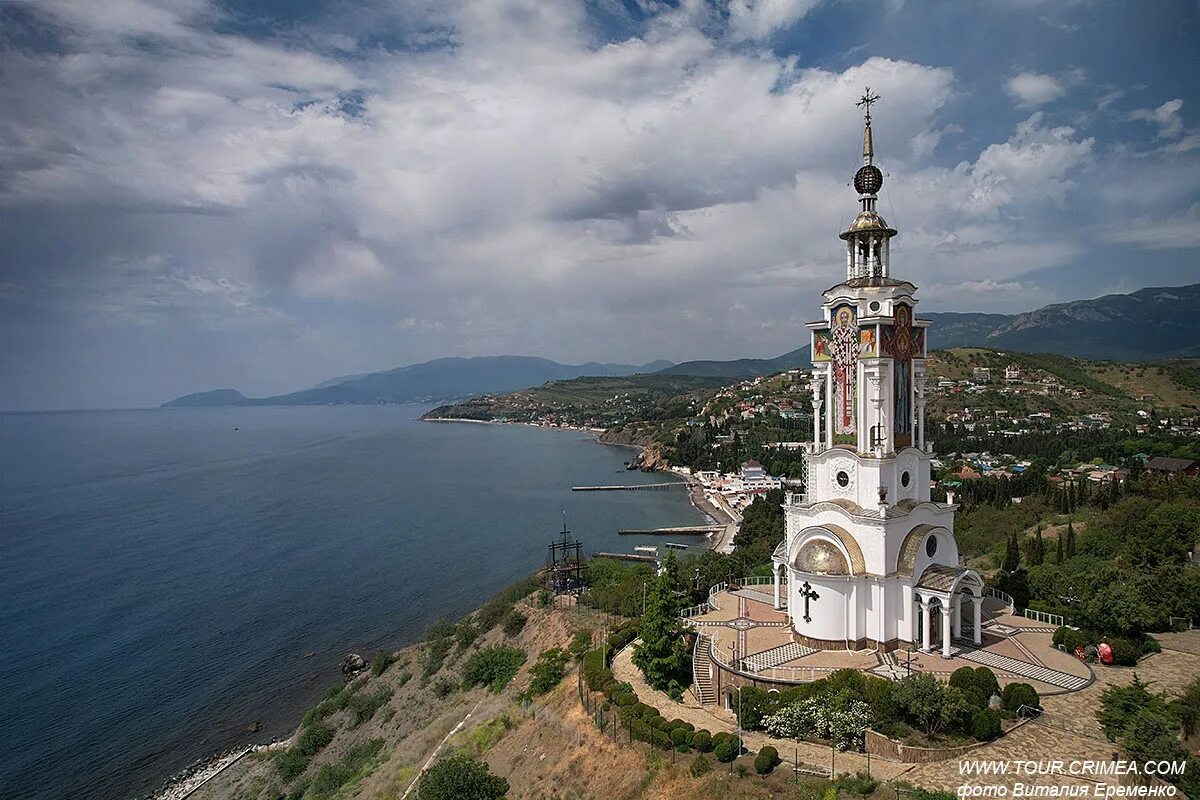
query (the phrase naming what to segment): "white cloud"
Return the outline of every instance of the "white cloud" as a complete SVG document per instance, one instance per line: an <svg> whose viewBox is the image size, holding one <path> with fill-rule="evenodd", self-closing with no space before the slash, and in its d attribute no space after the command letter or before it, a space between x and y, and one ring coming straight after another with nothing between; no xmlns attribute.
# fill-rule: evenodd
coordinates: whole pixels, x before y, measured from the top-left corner
<svg viewBox="0 0 1200 800"><path fill-rule="evenodd" d="M782 29L789 27L805 16L821 0L731 0L728 7L729 21L731 37L737 40L749 39L754 40L763 39Z"/></svg>
<svg viewBox="0 0 1200 800"><path fill-rule="evenodd" d="M1183 99L1176 98L1165 102L1156 108L1152 109L1143 108L1134 110L1130 115L1130 119L1147 121L1158 127L1158 137L1163 138L1174 138L1180 135L1183 129L1183 122L1180 115L1183 105Z"/></svg>
<svg viewBox="0 0 1200 800"><path fill-rule="evenodd" d="M1023 108L1035 108L1052 102L1061 98L1067 94L1068 90L1082 83L1087 75L1082 69L1074 68L1056 75L1024 71L1010 78L1005 85L1006 92Z"/></svg>

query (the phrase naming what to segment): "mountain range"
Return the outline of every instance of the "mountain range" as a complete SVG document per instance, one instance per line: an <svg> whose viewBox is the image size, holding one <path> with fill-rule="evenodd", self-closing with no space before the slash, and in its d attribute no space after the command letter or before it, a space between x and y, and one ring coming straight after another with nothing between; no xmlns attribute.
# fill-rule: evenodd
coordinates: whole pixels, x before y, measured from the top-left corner
<svg viewBox="0 0 1200 800"><path fill-rule="evenodd" d="M920 314L931 321L929 348L970 347L1065 355L1084 358L1133 361L1200 356L1200 283L1181 287L1146 288L1139 291L1053 305L1017 315L941 312ZM165 403L164 407L402 403L463 398L484 393L502 393L579 377L613 377L651 373L737 380L809 365L809 350L808 345L772 359L700 360L677 364L659 360L639 365L590 363L571 365L528 356L494 356L467 358L444 358L390 370L331 379L308 389L271 397L249 399L234 389L218 389L184 396Z"/></svg>

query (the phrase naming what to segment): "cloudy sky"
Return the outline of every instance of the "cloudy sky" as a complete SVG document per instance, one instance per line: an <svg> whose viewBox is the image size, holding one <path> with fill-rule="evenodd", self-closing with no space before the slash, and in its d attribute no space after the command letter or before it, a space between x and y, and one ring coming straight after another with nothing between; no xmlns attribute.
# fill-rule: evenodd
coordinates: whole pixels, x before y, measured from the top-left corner
<svg viewBox="0 0 1200 800"><path fill-rule="evenodd" d="M867 84L884 96L876 110L877 160L888 175L879 208L894 227L893 273L919 284L925 310L1018 312L1056 301L1200 281L1200 6L1195 1L879 0L364 0L106 0L99 2L0 2L0 409L151 406L186 392L229 386L254 395L300 389L333 375L387 368L446 355L527 354L574 362L772 356L802 345L819 296L842 272L840 232L856 209L848 182L859 161L861 117L853 102Z"/></svg>

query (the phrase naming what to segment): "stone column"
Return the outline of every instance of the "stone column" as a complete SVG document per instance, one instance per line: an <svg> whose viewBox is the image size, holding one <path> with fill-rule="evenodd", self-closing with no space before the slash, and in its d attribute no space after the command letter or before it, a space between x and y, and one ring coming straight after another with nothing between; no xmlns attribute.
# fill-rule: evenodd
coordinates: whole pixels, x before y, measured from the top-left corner
<svg viewBox="0 0 1200 800"><path fill-rule="evenodd" d="M886 278L889 275L890 245L890 237L883 237L882 248L881 275Z"/></svg>
<svg viewBox="0 0 1200 800"><path fill-rule="evenodd" d="M812 392L813 423L814 431L814 436L813 443L818 449L821 445L822 440L821 433L821 421L820 416L822 399L821 394L822 382L815 374L810 382L810 388Z"/></svg>
<svg viewBox="0 0 1200 800"><path fill-rule="evenodd" d="M832 380L833 370L831 364L827 364L824 373L825 420L825 446L827 449L833 447L833 434L834 430L833 419L833 403Z"/></svg>
<svg viewBox="0 0 1200 800"><path fill-rule="evenodd" d="M877 238L872 236L867 239L868 246L867 249L867 269L866 274L870 276L874 275L877 269L877 261L878 257L877 244Z"/></svg>
<svg viewBox="0 0 1200 800"><path fill-rule="evenodd" d="M972 596L973 606L973 641L976 646L981 645L982 641L981 634L982 615L981 612L983 596Z"/></svg>
<svg viewBox="0 0 1200 800"><path fill-rule="evenodd" d="M846 261L847 275L847 279L854 277L854 240L852 238L847 240L847 263Z"/></svg>
<svg viewBox="0 0 1200 800"><path fill-rule="evenodd" d="M962 617L962 603L963 597L961 593L957 593L953 595L952 610L952 624L953 634L955 638L961 638L962 634L961 615Z"/></svg>
<svg viewBox="0 0 1200 800"><path fill-rule="evenodd" d="M916 399L917 435L916 437L918 449L925 450L925 432L924 428L925 418L925 388L926 376L923 369L918 373L914 368L914 374L916 386Z"/></svg>
<svg viewBox="0 0 1200 800"><path fill-rule="evenodd" d="M942 618L942 657L948 660L951 656L951 628L950 603L944 602L942 606L943 613Z"/></svg>
<svg viewBox="0 0 1200 800"><path fill-rule="evenodd" d="M928 603L924 601L919 601L921 616L921 634L920 638L919 649L924 652L929 652L931 645L931 618L930 607Z"/></svg>
<svg viewBox="0 0 1200 800"><path fill-rule="evenodd" d="M774 609L779 611L782 607L781 600L781 583L780 579L781 565L776 565L773 567L774 587Z"/></svg>

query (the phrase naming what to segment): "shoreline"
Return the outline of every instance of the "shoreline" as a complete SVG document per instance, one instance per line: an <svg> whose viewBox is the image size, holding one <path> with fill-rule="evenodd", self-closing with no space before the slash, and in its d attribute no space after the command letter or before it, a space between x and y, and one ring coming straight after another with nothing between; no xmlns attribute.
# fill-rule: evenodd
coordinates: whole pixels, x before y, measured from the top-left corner
<svg viewBox="0 0 1200 800"><path fill-rule="evenodd" d="M250 754L267 752L288 747L295 737L299 719L288 738L242 745L200 758L163 780L162 784L149 794L141 796L141 800L184 800L208 782ZM535 423L449 418L428 418L420 421L444 423L459 422L489 425L516 425L552 430L579 432L591 434L594 442L605 446L629 448L642 452L646 448L637 444L601 442L600 437L608 429L552 425L543 425ZM691 476L687 476L668 470L657 469L652 471L674 475L687 488L690 505L707 521L713 524L729 526L731 522L723 522L710 511L723 517L728 515L705 499L703 487ZM716 537L706 537L710 549L716 550L726 537L724 533ZM414 646L417 642L401 645L398 652Z"/></svg>

